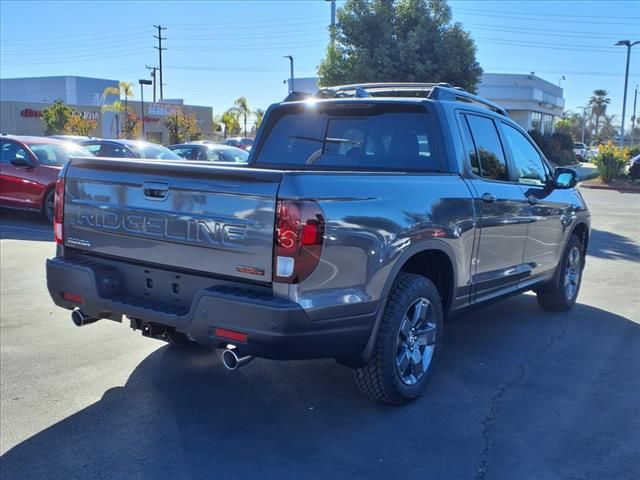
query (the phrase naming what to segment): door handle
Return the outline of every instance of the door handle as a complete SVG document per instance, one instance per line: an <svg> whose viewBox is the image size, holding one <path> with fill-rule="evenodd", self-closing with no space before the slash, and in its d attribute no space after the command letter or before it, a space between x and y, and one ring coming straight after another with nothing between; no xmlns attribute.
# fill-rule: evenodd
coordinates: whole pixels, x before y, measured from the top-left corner
<svg viewBox="0 0 640 480"><path fill-rule="evenodd" d="M487 192L488 193L484 193L481 197L481 200L487 203L492 203L496 201L497 199L495 195Z"/></svg>
<svg viewBox="0 0 640 480"><path fill-rule="evenodd" d="M163 200L168 197L169 185L167 182L155 182L145 181L143 184L143 188L144 196L149 199L154 200Z"/></svg>
<svg viewBox="0 0 640 480"><path fill-rule="evenodd" d="M539 203L539 199L536 197L532 195L531 195L527 197L528 203L531 205L535 205Z"/></svg>

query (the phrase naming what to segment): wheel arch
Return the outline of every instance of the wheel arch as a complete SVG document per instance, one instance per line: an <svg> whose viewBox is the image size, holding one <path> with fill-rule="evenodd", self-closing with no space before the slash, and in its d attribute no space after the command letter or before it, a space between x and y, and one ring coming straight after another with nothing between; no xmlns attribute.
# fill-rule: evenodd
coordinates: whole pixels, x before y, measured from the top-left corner
<svg viewBox="0 0 640 480"><path fill-rule="evenodd" d="M421 274L433 281L442 295L441 286L446 285L446 292L443 301L443 309L446 315L456 296L456 287L458 274L453 250L448 244L440 240L431 239L413 245L404 252L396 261L393 268L387 278L382 291L374 325L367 343L365 347L357 360L356 364L365 364L369 359L373 350L390 291L399 273L404 272ZM431 265L434 258L447 262L448 273L434 280L434 275L425 275L428 271L421 270L421 266L426 267Z"/></svg>

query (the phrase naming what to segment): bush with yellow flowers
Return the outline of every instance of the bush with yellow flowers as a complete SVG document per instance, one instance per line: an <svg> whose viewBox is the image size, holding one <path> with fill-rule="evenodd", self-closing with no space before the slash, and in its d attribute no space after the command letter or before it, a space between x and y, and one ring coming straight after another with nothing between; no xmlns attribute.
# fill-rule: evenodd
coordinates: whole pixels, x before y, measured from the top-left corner
<svg viewBox="0 0 640 480"><path fill-rule="evenodd" d="M605 144L601 144L593 161L598 168L602 181L607 183L619 176L622 170L629 158L629 149L617 147L610 141Z"/></svg>

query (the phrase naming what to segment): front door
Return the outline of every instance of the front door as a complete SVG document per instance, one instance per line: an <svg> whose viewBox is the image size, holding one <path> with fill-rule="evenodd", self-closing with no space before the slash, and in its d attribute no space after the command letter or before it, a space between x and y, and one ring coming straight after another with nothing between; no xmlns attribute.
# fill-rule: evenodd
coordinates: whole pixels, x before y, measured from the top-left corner
<svg viewBox="0 0 640 480"><path fill-rule="evenodd" d="M507 162L506 155L493 119L487 116L467 113L460 118L473 177L468 180L476 194L476 209L478 213L479 245L472 261L474 295L477 302L487 300L516 289L520 279L528 275L528 268L523 262L523 257L529 219L529 206L518 184L514 182Z"/></svg>
<svg viewBox="0 0 640 480"><path fill-rule="evenodd" d="M39 180L38 173L38 169L30 153L21 144L8 140L3 140L0 144L0 200L3 205L22 208L36 208L39 206L40 196L42 189ZM11 162L17 159L24 160L30 164L18 166Z"/></svg>
<svg viewBox="0 0 640 480"><path fill-rule="evenodd" d="M539 280L540 275L551 274L560 260L565 229L571 222L572 212L566 198L566 191L552 189L548 181L552 178L551 169L545 164L542 155L526 136L514 126L501 122L501 129L514 169L516 178L523 195L527 200L530 219L525 245L524 256L524 262L531 273L531 279L523 279L520 286L524 286L527 281L533 282Z"/></svg>

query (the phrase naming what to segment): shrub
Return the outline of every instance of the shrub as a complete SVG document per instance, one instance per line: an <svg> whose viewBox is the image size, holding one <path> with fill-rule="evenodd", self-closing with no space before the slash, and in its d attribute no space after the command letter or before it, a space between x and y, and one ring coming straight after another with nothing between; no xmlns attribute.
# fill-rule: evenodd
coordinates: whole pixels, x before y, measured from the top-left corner
<svg viewBox="0 0 640 480"><path fill-rule="evenodd" d="M529 134L534 142L538 145L547 159L556 164L562 166L575 164L577 160L573 150L573 141L571 135L565 132L556 132L552 134L548 134L542 135L538 130L530 130Z"/></svg>
<svg viewBox="0 0 640 480"><path fill-rule="evenodd" d="M629 148L629 157L632 158L640 154L640 145L636 145L634 146Z"/></svg>
<svg viewBox="0 0 640 480"><path fill-rule="evenodd" d="M629 157L629 150L627 149L617 147L610 141L605 144L600 145L597 154L594 159L594 162L598 168L602 181L607 183L618 177Z"/></svg>

